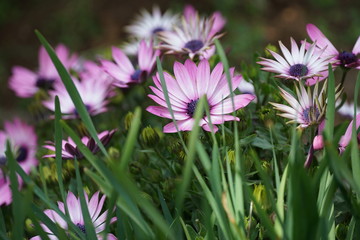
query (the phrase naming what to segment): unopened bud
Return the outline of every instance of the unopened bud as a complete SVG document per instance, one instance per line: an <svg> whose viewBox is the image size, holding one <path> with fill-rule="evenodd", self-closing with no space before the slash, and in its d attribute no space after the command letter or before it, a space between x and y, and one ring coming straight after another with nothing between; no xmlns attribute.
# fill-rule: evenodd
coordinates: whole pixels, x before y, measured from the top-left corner
<svg viewBox="0 0 360 240"><path fill-rule="evenodd" d="M278 49L275 45L269 44L268 44L265 49L265 57L269 58L273 58L272 54L269 52L272 51L278 53Z"/></svg>
<svg viewBox="0 0 360 240"><path fill-rule="evenodd" d="M134 115L132 112L128 112L126 116L125 117L124 123L125 127L125 130L129 130L133 121Z"/></svg>
<svg viewBox="0 0 360 240"><path fill-rule="evenodd" d="M156 130L149 126L143 129L141 133L141 138L140 138L143 143L148 146L154 146L159 143L160 138L158 132L157 134Z"/></svg>
<svg viewBox="0 0 360 240"><path fill-rule="evenodd" d="M265 186L261 184L257 185L255 185L254 188L253 194L257 202L260 204L261 208L266 210L270 205L269 202L266 192Z"/></svg>

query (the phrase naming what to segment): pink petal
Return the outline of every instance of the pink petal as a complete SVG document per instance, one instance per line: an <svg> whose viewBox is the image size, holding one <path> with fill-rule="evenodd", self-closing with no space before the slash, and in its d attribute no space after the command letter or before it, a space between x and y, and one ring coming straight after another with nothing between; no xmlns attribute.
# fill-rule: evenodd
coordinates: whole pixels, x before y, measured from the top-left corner
<svg viewBox="0 0 360 240"><path fill-rule="evenodd" d="M352 131L353 123L354 120L352 120L349 125L345 133L341 138L339 144L339 146L344 148L350 143L352 135ZM356 115L356 120L355 118L356 124L356 128L357 130L360 126L360 113Z"/></svg>
<svg viewBox="0 0 360 240"><path fill-rule="evenodd" d="M202 59L198 66L196 78L197 89L198 91L198 96L200 97L207 93L208 85L210 81L210 67L209 63L205 58L203 61Z"/></svg>
<svg viewBox="0 0 360 240"><path fill-rule="evenodd" d="M190 100L194 100L200 97L198 95L197 92L196 87L194 82L192 82L188 71L186 67L180 63L179 62L175 62L174 67L174 71L175 77L179 85L183 92Z"/></svg>
<svg viewBox="0 0 360 240"><path fill-rule="evenodd" d="M164 107L158 106L150 106L146 108L147 111L155 115L166 118L172 119L172 117L168 109ZM173 111L174 117L177 120L184 120L189 118L189 116L184 112Z"/></svg>
<svg viewBox="0 0 360 240"><path fill-rule="evenodd" d="M320 47L321 48L327 47L326 52L329 52L327 53L337 55L338 53L338 52L334 46L332 44L325 36L315 25L311 24L307 24L306 28L309 36L313 42L316 42L316 45Z"/></svg>
<svg viewBox="0 0 360 240"><path fill-rule="evenodd" d="M356 55L360 53L360 36L359 36L353 48L352 52Z"/></svg>
<svg viewBox="0 0 360 240"><path fill-rule="evenodd" d="M129 72L134 72L135 69L134 68L128 57L118 48L116 47L112 47L112 54L113 58L119 67L123 70Z"/></svg>
<svg viewBox="0 0 360 240"><path fill-rule="evenodd" d="M313 146L314 150L319 150L323 149L324 146L323 137L322 135L317 135L316 137L315 135L313 142Z"/></svg>
<svg viewBox="0 0 360 240"><path fill-rule="evenodd" d="M255 96L250 94L240 94L242 95L238 95L234 96L234 102L235 108L233 108L231 98L226 99L223 101L212 107L210 111L210 114L225 114L233 112L233 111L246 106L247 105L253 100L255 99Z"/></svg>
<svg viewBox="0 0 360 240"><path fill-rule="evenodd" d="M83 223L82 213L80 203L79 201L72 192L69 192L66 200L70 216L71 220L76 224L79 223Z"/></svg>
<svg viewBox="0 0 360 240"><path fill-rule="evenodd" d="M193 127L194 121L196 121L192 118L191 118L184 120L176 121L179 131L191 131ZM176 128L173 122L170 123L164 126L163 131L165 133L172 133L177 132Z"/></svg>

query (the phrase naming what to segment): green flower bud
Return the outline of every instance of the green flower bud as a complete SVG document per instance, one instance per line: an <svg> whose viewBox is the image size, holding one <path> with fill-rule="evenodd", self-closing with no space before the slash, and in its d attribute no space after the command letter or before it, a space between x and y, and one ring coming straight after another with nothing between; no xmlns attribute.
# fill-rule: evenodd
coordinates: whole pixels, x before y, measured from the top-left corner
<svg viewBox="0 0 360 240"><path fill-rule="evenodd" d="M125 127L125 130L129 130L131 126L132 121L133 123L134 114L132 112L128 112L126 116L125 117L124 123Z"/></svg>
<svg viewBox="0 0 360 240"><path fill-rule="evenodd" d="M269 50L270 50L277 53L279 52L278 48L274 45L270 44L268 44L265 49L265 57L269 58L273 58L273 57Z"/></svg>
<svg viewBox="0 0 360 240"><path fill-rule="evenodd" d="M159 143L160 138L159 135L156 130L151 127L152 126L147 126L147 127L143 129L140 136L140 140L147 146L154 146Z"/></svg>
<svg viewBox="0 0 360 240"><path fill-rule="evenodd" d="M267 209L271 206L270 205L267 194L266 195L266 190L264 185L260 184L259 185L255 185L254 188L253 194L257 202L260 204L261 208L266 210Z"/></svg>
<svg viewBox="0 0 360 240"><path fill-rule="evenodd" d="M34 224L33 224L31 219L26 219L25 223L25 227L26 231L30 232L31 233L35 232L34 231Z"/></svg>
<svg viewBox="0 0 360 240"><path fill-rule="evenodd" d="M224 161L228 161L227 160L229 161L231 165L235 165L235 159L236 161L235 156L235 151L233 150L229 150L227 153L227 157L226 155Z"/></svg>
<svg viewBox="0 0 360 240"><path fill-rule="evenodd" d="M341 223L337 225L335 230L336 232L336 239L346 239L347 234L349 227L342 223Z"/></svg>
<svg viewBox="0 0 360 240"><path fill-rule="evenodd" d="M121 159L120 158L120 153L118 149L114 147L110 147L108 151L109 153L110 159L115 160Z"/></svg>

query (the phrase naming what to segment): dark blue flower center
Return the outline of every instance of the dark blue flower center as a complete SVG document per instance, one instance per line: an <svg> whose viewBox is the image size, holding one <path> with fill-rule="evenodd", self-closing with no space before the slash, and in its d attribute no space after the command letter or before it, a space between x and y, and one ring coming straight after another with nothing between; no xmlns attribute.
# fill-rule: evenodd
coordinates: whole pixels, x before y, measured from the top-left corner
<svg viewBox="0 0 360 240"><path fill-rule="evenodd" d="M201 49L204 45L202 41L200 40L192 40L190 41L185 44L185 48L189 49L192 53L196 52Z"/></svg>
<svg viewBox="0 0 360 240"><path fill-rule="evenodd" d="M295 64L290 67L289 74L294 77L301 77L305 76L308 72L308 70L307 66L306 66L302 64Z"/></svg>
<svg viewBox="0 0 360 240"><path fill-rule="evenodd" d="M157 27L153 29L152 32L153 34L157 34L159 32L164 31L164 28L161 27Z"/></svg>
<svg viewBox="0 0 360 240"><path fill-rule="evenodd" d="M190 100L192 101L188 103L187 106L187 114L191 117L193 117L197 104L199 100L200 99L195 99L197 100Z"/></svg>
<svg viewBox="0 0 360 240"><path fill-rule="evenodd" d="M53 85L55 81L54 79L50 79L42 77L39 77L36 82L36 87L47 90L53 90Z"/></svg>
<svg viewBox="0 0 360 240"><path fill-rule="evenodd" d="M26 146L21 146L18 150L18 154L16 160L18 160L16 161L20 163L24 161L25 161L28 155L28 148L24 147Z"/></svg>
<svg viewBox="0 0 360 240"><path fill-rule="evenodd" d="M317 107L313 106L311 106L309 107L303 111L303 119L307 124L311 124L312 123L318 121L318 119L320 115L320 113Z"/></svg>
<svg viewBox="0 0 360 240"><path fill-rule="evenodd" d="M7 161L7 158L4 156L0 156L0 167L5 165Z"/></svg>
<svg viewBox="0 0 360 240"><path fill-rule="evenodd" d="M86 231L85 226L79 223L77 223L76 225L85 235L86 233Z"/></svg>
<svg viewBox="0 0 360 240"><path fill-rule="evenodd" d="M130 76L131 80L136 81L138 81L143 71L139 69L138 70L134 70L136 71Z"/></svg>
<svg viewBox="0 0 360 240"><path fill-rule="evenodd" d="M340 59L341 64L344 65L355 63L356 63L358 59L356 55L355 54L351 52L344 51L340 53L339 52L338 59L339 61Z"/></svg>
<svg viewBox="0 0 360 240"><path fill-rule="evenodd" d="M85 105L86 110L90 113L91 108L92 107L87 104L85 104ZM75 108L73 112L74 114L75 115L77 116L75 117L79 117L79 115L77 109Z"/></svg>

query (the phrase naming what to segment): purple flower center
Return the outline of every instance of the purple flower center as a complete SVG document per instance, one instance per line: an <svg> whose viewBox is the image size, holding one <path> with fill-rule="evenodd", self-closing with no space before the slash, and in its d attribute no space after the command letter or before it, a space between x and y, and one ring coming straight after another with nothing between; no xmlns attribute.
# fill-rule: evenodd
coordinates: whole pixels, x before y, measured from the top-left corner
<svg viewBox="0 0 360 240"><path fill-rule="evenodd" d="M35 86L41 89L50 90L48 89L53 90L53 85L55 81L54 79L50 79L42 77L39 77L36 82Z"/></svg>
<svg viewBox="0 0 360 240"><path fill-rule="evenodd" d="M79 117L79 115L77 110L76 107L73 111L73 114L77 117ZM91 107L87 104L85 104L86 111L87 110L90 114Z"/></svg>
<svg viewBox="0 0 360 240"><path fill-rule="evenodd" d="M191 117L193 117L197 104L199 100L200 99L195 99L197 100L190 100L192 101L188 103L187 106L187 114Z"/></svg>
<svg viewBox="0 0 360 240"><path fill-rule="evenodd" d="M317 121L320 115L320 113L317 107L315 106L311 106L307 108L303 111L303 120L308 124L310 124Z"/></svg>
<svg viewBox="0 0 360 240"><path fill-rule="evenodd" d="M18 154L16 160L16 161L20 163L26 160L26 159L28 155L28 150L25 146L21 146L18 150Z"/></svg>
<svg viewBox="0 0 360 240"><path fill-rule="evenodd" d="M358 59L356 55L355 54L351 52L344 51L340 53L339 52L338 59L339 61L340 59L341 64L344 65L353 64L351 63L356 63Z"/></svg>
<svg viewBox="0 0 360 240"><path fill-rule="evenodd" d="M305 76L308 72L308 70L307 66L306 66L302 64L295 64L290 67L289 74L294 77L301 77Z"/></svg>
<svg viewBox="0 0 360 240"><path fill-rule="evenodd" d="M190 51L194 53L195 52L196 52L201 49L204 45L202 41L200 40L192 40L190 41L185 44L185 48L190 49Z"/></svg>
<svg viewBox="0 0 360 240"><path fill-rule="evenodd" d="M4 166L6 164L7 160L8 159L4 156L0 156L0 166Z"/></svg>
<svg viewBox="0 0 360 240"><path fill-rule="evenodd" d="M26 160L26 159L28 155L28 148L24 146L21 146L18 150L17 152L16 161L20 163ZM7 160L6 156L0 156L0 166L2 165L6 165L7 161Z"/></svg>
<svg viewBox="0 0 360 240"><path fill-rule="evenodd" d="M79 223L77 223L76 225L85 235L86 233L86 231L85 226Z"/></svg>
<svg viewBox="0 0 360 240"><path fill-rule="evenodd" d="M154 34L154 35L158 33L159 32L164 31L164 28L160 27L157 27L152 30L152 34Z"/></svg>
<svg viewBox="0 0 360 240"><path fill-rule="evenodd" d="M130 76L131 80L135 81L139 81L141 75L143 71L139 69L138 70L134 70L136 71Z"/></svg>

